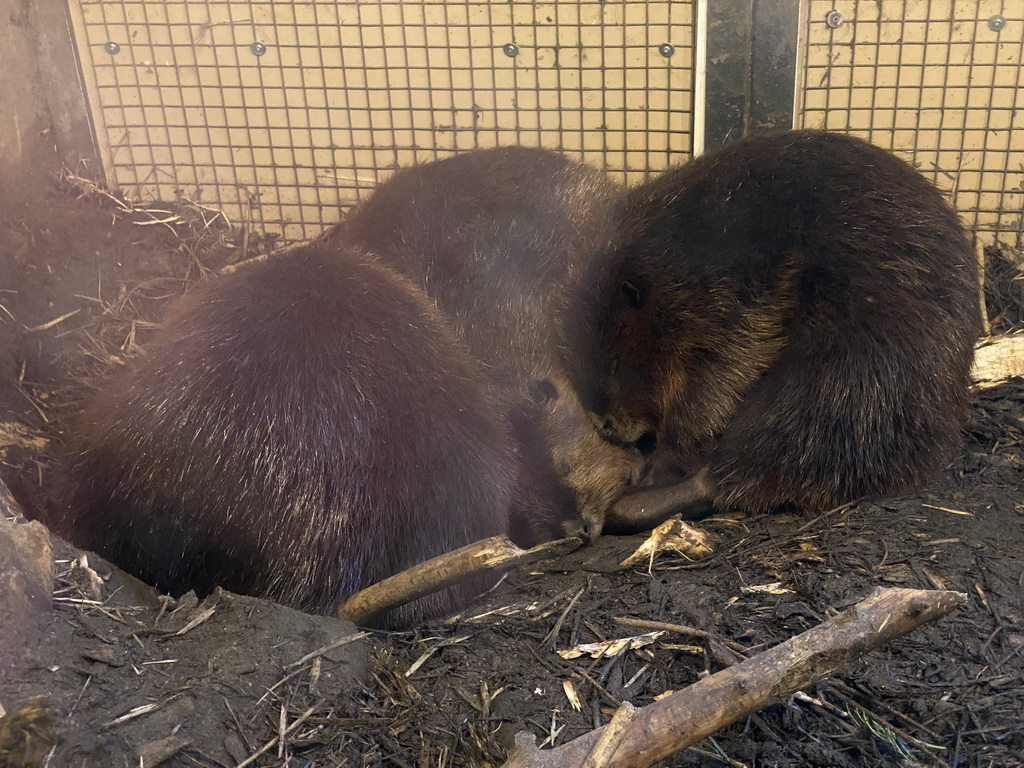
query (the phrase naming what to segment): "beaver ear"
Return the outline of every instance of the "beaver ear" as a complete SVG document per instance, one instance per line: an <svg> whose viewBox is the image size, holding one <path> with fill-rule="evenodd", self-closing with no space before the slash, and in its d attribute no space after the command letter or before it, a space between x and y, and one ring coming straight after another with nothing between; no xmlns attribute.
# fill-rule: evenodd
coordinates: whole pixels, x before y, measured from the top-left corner
<svg viewBox="0 0 1024 768"><path fill-rule="evenodd" d="M643 297L639 289L632 282L626 281L620 284L620 290L626 298L628 303L632 308L637 309L641 308L643 304Z"/></svg>

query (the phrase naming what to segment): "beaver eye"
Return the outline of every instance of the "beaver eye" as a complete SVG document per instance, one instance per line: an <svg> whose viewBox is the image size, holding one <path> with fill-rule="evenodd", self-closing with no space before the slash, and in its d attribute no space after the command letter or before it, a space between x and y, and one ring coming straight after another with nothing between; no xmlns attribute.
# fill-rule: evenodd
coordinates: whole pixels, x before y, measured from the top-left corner
<svg viewBox="0 0 1024 768"><path fill-rule="evenodd" d="M547 379L534 379L528 385L528 389L531 399L538 405L542 405L559 399L559 392L555 384Z"/></svg>
<svg viewBox="0 0 1024 768"><path fill-rule="evenodd" d="M632 282L626 281L621 284L620 289L626 298L628 303L632 308L637 309L641 308L643 303L643 298L639 289Z"/></svg>

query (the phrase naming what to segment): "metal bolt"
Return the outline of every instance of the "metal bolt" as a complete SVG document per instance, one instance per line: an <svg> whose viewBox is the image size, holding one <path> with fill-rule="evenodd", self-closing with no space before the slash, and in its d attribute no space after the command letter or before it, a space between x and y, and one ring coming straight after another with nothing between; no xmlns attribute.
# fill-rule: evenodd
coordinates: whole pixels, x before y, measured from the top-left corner
<svg viewBox="0 0 1024 768"><path fill-rule="evenodd" d="M836 29L843 25L846 20L842 13L835 9L833 9L825 14L825 24L830 29Z"/></svg>
<svg viewBox="0 0 1024 768"><path fill-rule="evenodd" d="M659 45L658 50L661 55L666 58L671 58L675 51L675 47L671 44L666 42Z"/></svg>
<svg viewBox="0 0 1024 768"><path fill-rule="evenodd" d="M504 54L510 58L516 57L519 51L519 46L512 42L505 44L502 48Z"/></svg>
<svg viewBox="0 0 1024 768"><path fill-rule="evenodd" d="M111 40L105 43L104 47L105 51L112 55L117 54L120 50L120 45L116 42Z"/></svg>
<svg viewBox="0 0 1024 768"><path fill-rule="evenodd" d="M996 14L989 18L987 23L990 30L995 31L1001 31L1006 25L1006 19L1004 16Z"/></svg>
<svg viewBox="0 0 1024 768"><path fill-rule="evenodd" d="M263 42L259 41L254 41L250 46L250 50L255 56L259 57L265 54L267 50L267 46Z"/></svg>

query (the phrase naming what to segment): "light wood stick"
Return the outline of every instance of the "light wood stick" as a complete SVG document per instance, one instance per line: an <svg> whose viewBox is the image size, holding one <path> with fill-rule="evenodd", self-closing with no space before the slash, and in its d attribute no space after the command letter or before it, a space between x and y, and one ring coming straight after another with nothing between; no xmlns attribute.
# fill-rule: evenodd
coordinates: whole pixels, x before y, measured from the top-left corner
<svg viewBox="0 0 1024 768"><path fill-rule="evenodd" d="M336 616L360 625L386 609L394 608L444 588L474 573L486 570L507 569L511 567L566 554L582 545L581 539L569 538L545 543L531 549L525 550L515 545L505 536L497 536L480 541L434 558L370 586L351 596L337 609Z"/></svg>
<svg viewBox="0 0 1024 768"><path fill-rule="evenodd" d="M708 677L660 701L637 710L616 749L602 765L606 768L642 768L696 743L742 717L783 700L823 678L844 669L858 657L966 602L966 594L949 591L879 589L861 602L816 627L736 665ZM553 750L539 751L534 734L520 732L505 768L576 768L582 765L601 737L606 725Z"/></svg>

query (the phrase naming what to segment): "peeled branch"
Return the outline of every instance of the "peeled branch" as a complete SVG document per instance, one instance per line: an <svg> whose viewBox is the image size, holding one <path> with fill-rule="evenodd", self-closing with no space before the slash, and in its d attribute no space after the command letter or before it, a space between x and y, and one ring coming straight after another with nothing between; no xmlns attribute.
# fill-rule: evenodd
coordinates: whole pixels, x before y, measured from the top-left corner
<svg viewBox="0 0 1024 768"><path fill-rule="evenodd" d="M368 587L352 595L337 609L336 616L360 625L386 609L397 607L434 592L459 581L471 574L486 570L505 569L539 560L560 556L580 547L583 542L578 538L569 538L545 543L531 549L525 550L515 545L505 536L495 536L466 546L431 559Z"/></svg>
<svg viewBox="0 0 1024 768"><path fill-rule="evenodd" d="M966 595L959 592L903 589L876 590L864 600L823 623L772 648L710 676L651 705L638 709L617 735L615 750L604 754L598 763L590 758L596 747L606 748L608 742L602 736L611 723L552 750L538 750L535 735L522 732L516 735L516 744L503 768L578 768L584 765L606 768L643 768L698 742L739 719L785 699L819 681L848 667L856 658L966 603Z"/></svg>

